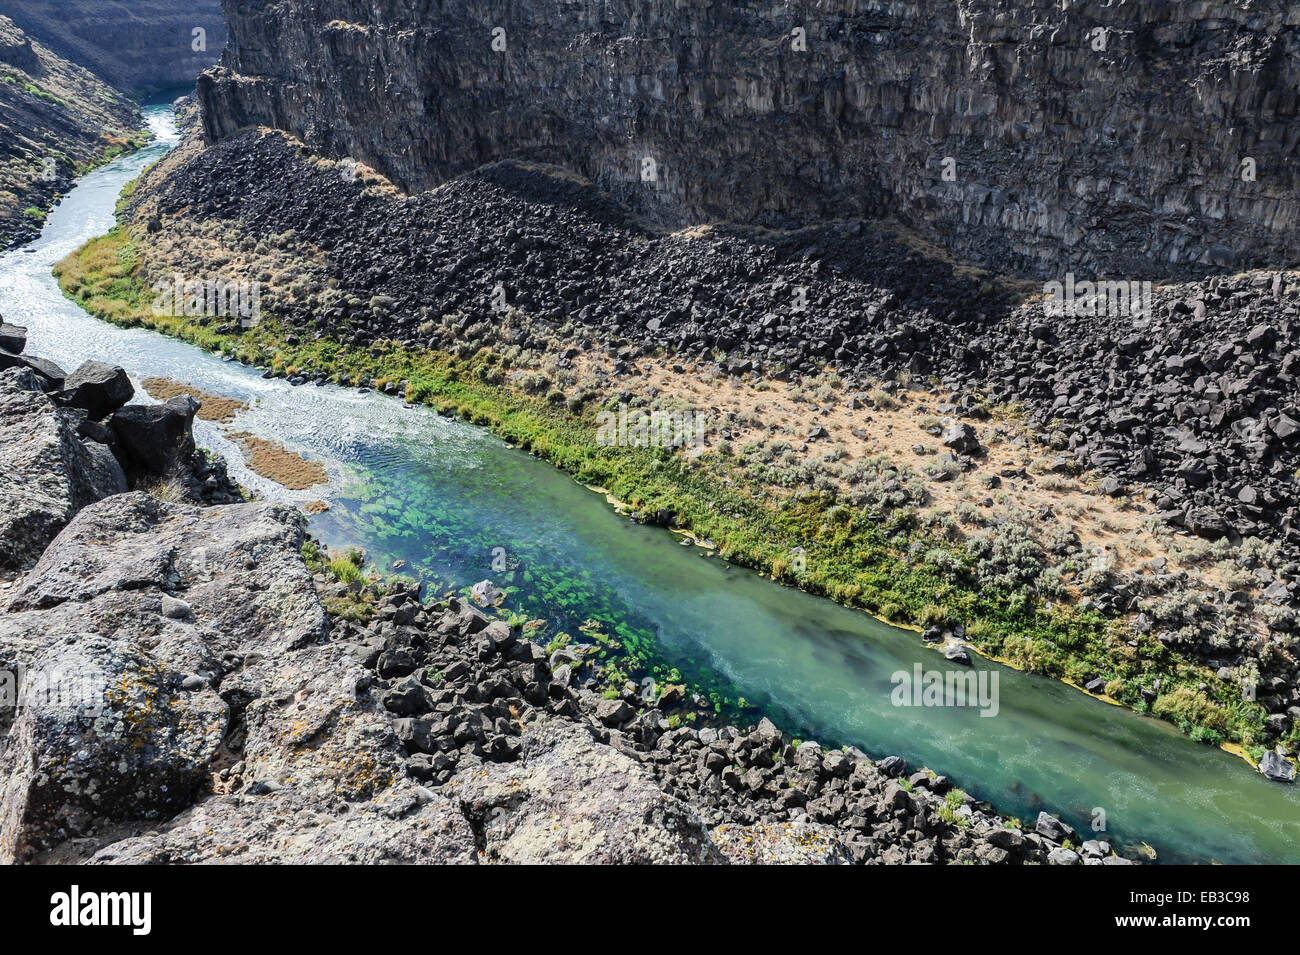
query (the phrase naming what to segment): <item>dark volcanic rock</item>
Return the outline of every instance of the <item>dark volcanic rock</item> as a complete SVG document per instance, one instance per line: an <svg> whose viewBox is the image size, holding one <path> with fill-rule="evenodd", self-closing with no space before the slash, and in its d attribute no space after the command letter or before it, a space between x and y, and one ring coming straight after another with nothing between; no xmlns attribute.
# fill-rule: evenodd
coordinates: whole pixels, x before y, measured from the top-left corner
<svg viewBox="0 0 1300 955"><path fill-rule="evenodd" d="M0 320L0 350L14 354L19 354L25 349L27 328L10 324Z"/></svg>
<svg viewBox="0 0 1300 955"><path fill-rule="evenodd" d="M1300 35L1292 8L1277 0L1257 4L1027 0L924 0L802 8L748 3L683 3L676 0L617 0L587 5L545 0L511 9L509 17L487 0L428 6L401 0L332 0L327 16L293 4L227 3L231 39L222 66L200 78L207 135L219 140L260 124L284 129L326 155L362 159L413 193L496 159L550 162L580 173L646 215L674 224L723 221L802 225L854 215L895 216L965 256L1002 269L1061 274L1070 269L1165 277L1194 267L1233 271L1287 261L1300 246L1300 146L1281 131L1297 123ZM1123 215L1103 214L1107 199L1121 196ZM1243 157L1253 159L1258 175L1237 168Z"/></svg>
<svg viewBox="0 0 1300 955"><path fill-rule="evenodd" d="M0 370L15 368L26 369L34 373L39 378L41 390L54 391L62 388L66 377L66 372L52 361L28 355L15 354L0 349Z"/></svg>
<svg viewBox="0 0 1300 955"><path fill-rule="evenodd" d="M108 423L120 443L128 470L134 473L161 477L175 475L191 460L195 452L192 431L192 423L199 403L189 396L176 396L160 404L127 406L115 412Z"/></svg>
<svg viewBox="0 0 1300 955"><path fill-rule="evenodd" d="M56 397L59 402L67 406L86 410L92 419L102 419L128 402L134 396L134 389L127 374L122 368L95 361L87 361L66 378L62 389Z"/></svg>

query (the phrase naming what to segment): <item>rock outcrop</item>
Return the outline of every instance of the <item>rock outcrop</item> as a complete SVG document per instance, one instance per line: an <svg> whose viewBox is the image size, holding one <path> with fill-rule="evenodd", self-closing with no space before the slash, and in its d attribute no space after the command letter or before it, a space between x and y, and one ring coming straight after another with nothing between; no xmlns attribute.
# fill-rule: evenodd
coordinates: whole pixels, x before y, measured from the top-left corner
<svg viewBox="0 0 1300 955"><path fill-rule="evenodd" d="M306 684L323 691L300 707L290 698L271 703L260 691L275 682L282 655L320 639L326 620L300 556L301 518L292 509L261 504L205 509L165 504L142 493L116 495L80 511L10 596L0 617L0 655L8 670L60 676L56 698L27 699L14 720L0 768L0 860L17 861L104 823L129 819L170 818L189 806L236 719L264 731L310 739L310 727L331 714L344 687ZM283 769L287 758L323 760L324 754L286 753L277 748L270 756ZM255 768L262 736L255 734L246 750ZM166 613L168 598L185 604L184 617Z"/></svg>
<svg viewBox="0 0 1300 955"><path fill-rule="evenodd" d="M61 413L52 400L40 390L40 381L27 369L12 368L0 372L0 471L5 477L0 483L0 571L11 571L32 564L79 509L95 501L127 490L126 477L110 453L106 458L91 450L91 443L79 437L72 417Z"/></svg>
<svg viewBox="0 0 1300 955"><path fill-rule="evenodd" d="M1283 0L1247 4L1030 0L836 0L807 9L751 3L699 4L659 0L589 4L552 0L508 8L478 0L416 4L395 0L287 4L226 0L230 39L221 65L198 84L207 134L216 141L258 124L290 131L320 153L367 163L410 191L424 189L491 161L508 158L547 162L580 173L647 216L675 225L719 219L772 225L893 216L963 256L1005 269L1061 277L1068 271L1155 277L1292 262L1300 237L1299 95L1300 12Z"/></svg>
<svg viewBox="0 0 1300 955"><path fill-rule="evenodd" d="M228 502L240 499L238 488L228 479L223 461L196 450L191 431L197 403L184 396L160 405L127 405L135 391L124 369L89 360L70 375L50 361L21 353L25 343L25 329L0 323L0 339L14 351L0 348L0 470L6 477L0 488L0 574L29 567L66 523L84 506L135 487L172 481L181 493L196 501Z"/></svg>

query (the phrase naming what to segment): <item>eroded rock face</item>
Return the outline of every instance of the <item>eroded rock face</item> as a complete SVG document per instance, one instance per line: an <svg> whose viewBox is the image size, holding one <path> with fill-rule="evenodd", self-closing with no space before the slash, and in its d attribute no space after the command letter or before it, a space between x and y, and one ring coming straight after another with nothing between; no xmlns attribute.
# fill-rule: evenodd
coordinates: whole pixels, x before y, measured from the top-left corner
<svg viewBox="0 0 1300 955"><path fill-rule="evenodd" d="M30 565L79 509L92 502L126 490L125 478L115 462L89 450L89 445L77 436L75 422L41 391L41 382L29 369L11 368L0 372L0 498L0 570L14 570Z"/></svg>
<svg viewBox="0 0 1300 955"><path fill-rule="evenodd" d="M226 39L219 0L190 0L180 5L171 0L130 0L126 3L106 4L93 0L61 0L57 4L41 0L7 0L4 11L22 28L71 61L89 69L118 88L128 90L188 82L218 57Z"/></svg>
<svg viewBox="0 0 1300 955"><path fill-rule="evenodd" d="M491 160L514 158L552 162L583 174L640 210L665 222L728 220L769 224L893 214L968 257L1010 269L1059 275L1068 268L1164 278L1192 267L1239 268L1284 260L1300 238L1300 167L1295 160L1300 12L1280 0L1254 4L1084 1L1063 7L1055 0L841 0L806 11L749 2L714 4L622 0L594 5L553 0L503 10L481 0L423 6L399 0L340 0L307 6L234 0L225 4L230 37L223 65L199 81L206 131L213 140L258 123L287 130L326 154L367 162L410 190L427 188ZM1116 200L1125 204L1122 217L1106 214Z"/></svg>
<svg viewBox="0 0 1300 955"><path fill-rule="evenodd" d="M13 593L0 615L0 658L6 670L48 675L56 672L75 682L48 706L38 700L0 718L13 723L0 764L0 859L18 861L108 820L169 818L187 807L196 790L207 784L210 765L234 721L253 721L254 701L273 685L280 656L321 637L326 620L300 556L301 519L293 509L259 504L205 509L171 505L138 493L117 495L83 509L55 540ZM288 700L255 717L290 738L305 734L336 705L319 696L300 708ZM163 615L163 600L181 594L190 611L183 620ZM291 756L276 750L277 765L284 766Z"/></svg>
<svg viewBox="0 0 1300 955"><path fill-rule="evenodd" d="M57 195L68 192L81 168L100 159L109 143L132 134L141 126L140 109L128 97L79 64L70 51L52 49L41 34L24 30L11 19L16 3L7 1L0 16L0 61L9 80L0 84L0 143L4 144L5 163L0 168L0 249L38 235L42 219L25 212L30 208L48 210ZM27 6L41 8L40 19L58 23L68 5L35 1ZM102 17L121 16L121 8L96 4ZM15 350L0 337L0 348Z"/></svg>

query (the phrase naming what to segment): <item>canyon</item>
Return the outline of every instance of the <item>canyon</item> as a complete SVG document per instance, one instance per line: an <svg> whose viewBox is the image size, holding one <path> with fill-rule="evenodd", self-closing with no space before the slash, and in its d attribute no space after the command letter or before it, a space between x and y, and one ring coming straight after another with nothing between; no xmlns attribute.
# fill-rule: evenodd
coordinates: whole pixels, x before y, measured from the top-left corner
<svg viewBox="0 0 1300 955"><path fill-rule="evenodd" d="M366 162L406 191L424 190L490 161L509 158L550 163L578 173L651 220L673 226L726 220L784 227L834 219L894 218L957 255L1007 271L1060 278L1068 270L1130 278L1169 278L1294 262L1300 230L1299 10L1281 0L1061 4L1052 0L835 0L807 5L550 0L503 9L483 1L321 0L295 4L226 0L230 39L221 67L198 81L209 142L257 125L283 129L324 155Z"/></svg>
<svg viewBox="0 0 1300 955"><path fill-rule="evenodd" d="M35 236L49 208L84 171L146 141L139 108L129 95L192 82L196 73L215 62L226 40L219 0L197 0L179 11L169 0L59 0L9 0L0 16L0 249Z"/></svg>
<svg viewBox="0 0 1300 955"><path fill-rule="evenodd" d="M216 61L226 41L226 30L219 0L188 0L182 4L167 0L6 0L4 12L16 25L64 59L84 67L118 90L129 92L192 84L195 75Z"/></svg>
<svg viewBox="0 0 1300 955"><path fill-rule="evenodd" d="M61 189L116 148L138 146L139 112L118 91L163 86L201 70L178 147L141 172L118 206L118 225L56 266L63 293L102 319L169 332L288 391L380 391L399 409L473 420L599 489L631 523L667 526L728 572L744 567L919 632L918 645L976 683L975 663L1042 673L1250 759L1262 809L1203 858L1280 851L1257 831L1285 815L1300 734L1300 271L1299 11L1278 2L824 0L806 5L546 0L503 8L476 0L223 0L179 12L149 1L65 10L18 0L0 26L8 207L37 210L0 238L28 239ZM257 403L168 380L165 403L137 405L123 369L93 361L71 374L25 352L22 328L0 326L0 453L21 478L0 494L10 515L0 553L0 665L39 669L63 660L113 678L107 713L87 722L34 706L0 717L0 859L11 862L904 862L1122 864L1143 856L1131 821L1123 840L1079 839L1018 762L1005 793L1028 826L898 756L796 739L825 711L764 711L737 691L683 677L632 627L601 633L596 590L535 557L521 579L577 598L561 615L529 620L513 574L441 595L369 571L360 550L328 552L305 529L329 524L329 500L259 501L194 445L195 393L255 419ZM372 541L405 538L394 573L422 550L477 548L482 497L465 497L470 519L423 510L374 472L375 497L358 509ZM629 411L708 424L670 449L621 438ZM237 318L182 308L188 288L248 288L253 305ZM771 653L815 657L830 636L798 633ZM72 150L54 182L30 172L59 147ZM1120 308L1099 308L1080 288L1123 289ZM339 469L312 465L305 492Z"/></svg>

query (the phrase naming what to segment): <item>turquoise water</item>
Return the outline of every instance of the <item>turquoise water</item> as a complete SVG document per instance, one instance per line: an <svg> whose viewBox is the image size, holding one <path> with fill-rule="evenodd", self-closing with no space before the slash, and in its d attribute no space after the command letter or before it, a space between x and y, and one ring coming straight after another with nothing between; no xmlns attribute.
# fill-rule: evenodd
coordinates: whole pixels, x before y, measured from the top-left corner
<svg viewBox="0 0 1300 955"><path fill-rule="evenodd" d="M1221 751L1192 743L1166 724L1096 701L1066 686L977 660L975 670L998 674L998 715L983 718L975 708L893 706L894 672L943 668L946 662L912 635L826 601L785 588L680 543L666 531L632 524L560 472L478 429L383 397L331 387L293 387L155 333L117 328L95 320L60 296L50 265L110 225L119 188L176 140L165 109L148 111L160 143L88 175L50 217L40 240L0 258L0 313L30 328L30 349L70 367L89 357L120 363L136 378L163 375L251 402L238 427L281 442L326 465L330 487L291 493L247 471L237 450L212 426L199 422L198 439L226 456L237 479L273 499L328 499L332 509L311 519L312 531L330 546L361 545L382 568L399 560L436 590L488 578L513 591L507 603L576 636L584 621L595 619L665 676L674 668L743 703L744 716L765 713L801 738L858 746L876 757L894 753L948 775L961 787L1030 824L1040 807L1057 813L1085 834L1101 808L1108 838L1115 844L1150 843L1163 861L1300 862L1300 792L1265 780L1243 762Z"/></svg>

